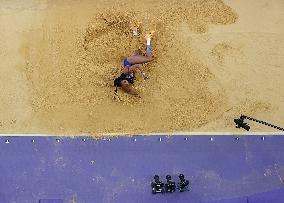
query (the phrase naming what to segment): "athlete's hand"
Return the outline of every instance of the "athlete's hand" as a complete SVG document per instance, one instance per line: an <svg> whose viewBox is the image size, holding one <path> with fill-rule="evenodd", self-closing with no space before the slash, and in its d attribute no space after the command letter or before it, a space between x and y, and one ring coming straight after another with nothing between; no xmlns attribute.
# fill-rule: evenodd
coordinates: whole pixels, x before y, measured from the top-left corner
<svg viewBox="0 0 284 203"><path fill-rule="evenodd" d="M148 80L150 78L147 76L142 77L145 79L143 80Z"/></svg>
<svg viewBox="0 0 284 203"><path fill-rule="evenodd" d="M144 80L146 80L150 78L144 73L146 72L142 72L142 73Z"/></svg>

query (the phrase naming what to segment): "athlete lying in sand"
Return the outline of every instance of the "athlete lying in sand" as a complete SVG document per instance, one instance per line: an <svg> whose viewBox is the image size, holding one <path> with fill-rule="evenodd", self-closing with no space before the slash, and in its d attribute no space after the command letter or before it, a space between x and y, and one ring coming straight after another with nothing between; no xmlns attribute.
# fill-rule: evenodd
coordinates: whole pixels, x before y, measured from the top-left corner
<svg viewBox="0 0 284 203"><path fill-rule="evenodd" d="M122 72L120 76L114 80L114 86L119 87L124 91L129 94L133 95L137 95L137 94L130 84L133 84L135 79L135 75L138 70L142 73L144 80L148 79L148 77L144 72L142 64L145 63L152 61L153 59L151 52L151 44L150 46L151 39L153 32L151 33L146 35L147 44L146 47L146 56L142 55L142 54L141 50L137 50L130 56L125 58L123 63ZM116 91L117 93L117 88Z"/></svg>

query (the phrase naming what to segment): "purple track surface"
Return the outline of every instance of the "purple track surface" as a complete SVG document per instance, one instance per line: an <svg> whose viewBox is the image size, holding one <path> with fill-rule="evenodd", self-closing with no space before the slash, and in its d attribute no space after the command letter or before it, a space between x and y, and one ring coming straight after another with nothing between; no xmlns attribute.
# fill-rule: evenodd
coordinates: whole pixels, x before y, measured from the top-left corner
<svg viewBox="0 0 284 203"><path fill-rule="evenodd" d="M148 136L123 137L97 140L87 137L0 137L0 203L114 203L181 203L185 202L198 203L284 203L284 136L259 136L245 135L238 138L234 136L181 136L168 137ZM150 184L154 175L158 174L164 182L166 174L172 175L174 181L178 181L178 173L183 173L190 182L190 191L183 193L176 192L172 194L160 194L152 195Z"/></svg>

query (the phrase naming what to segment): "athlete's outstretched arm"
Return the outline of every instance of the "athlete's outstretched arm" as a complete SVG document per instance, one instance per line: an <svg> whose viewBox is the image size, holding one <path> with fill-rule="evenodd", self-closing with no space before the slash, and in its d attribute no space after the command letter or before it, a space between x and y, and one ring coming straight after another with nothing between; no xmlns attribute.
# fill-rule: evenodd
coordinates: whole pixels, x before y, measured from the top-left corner
<svg viewBox="0 0 284 203"><path fill-rule="evenodd" d="M129 84L126 84L122 85L122 90L129 94L134 95L138 95L138 94Z"/></svg>

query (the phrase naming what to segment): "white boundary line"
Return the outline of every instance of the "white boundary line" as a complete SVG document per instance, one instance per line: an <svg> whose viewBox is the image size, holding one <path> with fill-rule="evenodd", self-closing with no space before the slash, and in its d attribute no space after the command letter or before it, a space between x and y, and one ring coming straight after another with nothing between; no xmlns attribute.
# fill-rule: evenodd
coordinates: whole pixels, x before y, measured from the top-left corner
<svg viewBox="0 0 284 203"><path fill-rule="evenodd" d="M109 137L134 136L151 136L155 135L160 136L185 136L204 135L208 136L213 135L226 135L230 136L253 135L257 135L262 136L267 135L265 136L278 135L283 135L284 137L284 131L283 133L279 132L251 132L235 133L231 132L183 132L166 132L164 133L138 133L134 134L130 133L100 133L92 135L93 134L79 134L75 135L53 134L19 134L21 133L13 134L0 134L0 137L14 137L27 136L42 137L46 136L63 137L70 137L74 138L79 137L85 137L102 138Z"/></svg>

